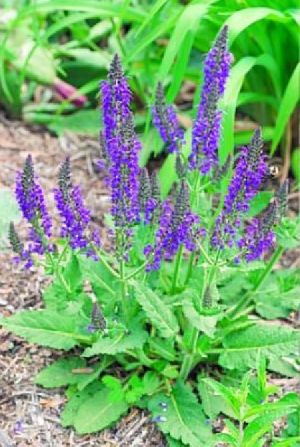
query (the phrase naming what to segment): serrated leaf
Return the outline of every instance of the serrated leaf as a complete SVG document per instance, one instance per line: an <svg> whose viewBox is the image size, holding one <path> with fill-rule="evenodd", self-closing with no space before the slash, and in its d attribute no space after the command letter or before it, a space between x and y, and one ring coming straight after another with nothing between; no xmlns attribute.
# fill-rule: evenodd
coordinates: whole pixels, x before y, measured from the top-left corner
<svg viewBox="0 0 300 447"><path fill-rule="evenodd" d="M47 388L52 388L64 386L69 384L76 384L80 380L80 376L71 372L75 369L84 368L86 363L85 360L78 357L71 357L64 359L60 359L48 366L38 373L35 379L35 383Z"/></svg>
<svg viewBox="0 0 300 447"><path fill-rule="evenodd" d="M83 390L77 392L70 397L62 412L60 416L61 418L61 423L63 427L67 427L73 425L75 417L81 405L88 399L101 389L104 387L99 381L92 383Z"/></svg>
<svg viewBox="0 0 300 447"><path fill-rule="evenodd" d="M92 337L80 334L77 329L78 323L73 315L66 315L50 310L39 310L35 311L26 311L20 312L10 317L1 320L1 324L7 329L24 338L29 342L57 349L69 350L73 347L80 344L80 342L89 342Z"/></svg>
<svg viewBox="0 0 300 447"><path fill-rule="evenodd" d="M212 379L206 378L208 379L202 379L202 382L206 384L218 395L222 396L222 397L229 407L234 413L237 418L239 418L240 408L240 402L238 398L236 396L236 391L231 389L228 387Z"/></svg>
<svg viewBox="0 0 300 447"><path fill-rule="evenodd" d="M175 386L170 397L161 394L157 395L149 401L148 408L153 414L155 418L162 416L165 418L164 422L157 423L162 432L169 435L176 440L180 441L192 447L197 447L207 444L211 438L211 430L206 420L201 407L196 397L188 386L179 381ZM161 402L167 404L166 411L162 413Z"/></svg>
<svg viewBox="0 0 300 447"><path fill-rule="evenodd" d="M201 398L201 402L204 410L207 416L211 419L215 419L221 412L230 416L234 416L232 411L229 409L221 395L213 393L211 388L208 383L206 383L204 378L199 377L197 386L198 392Z"/></svg>
<svg viewBox="0 0 300 447"><path fill-rule="evenodd" d="M74 426L77 433L81 434L97 432L109 426L118 419L128 410L128 404L123 400L111 402L109 398L110 394L110 389L104 388L86 400L79 408L74 420Z"/></svg>
<svg viewBox="0 0 300 447"><path fill-rule="evenodd" d="M220 365L229 369L244 369L248 367L255 367L258 349L262 355L269 359L279 357L282 355L287 355L298 348L300 339L300 332L283 326L257 324L237 331L232 332L226 336L223 341L224 349L220 356L219 361Z"/></svg>
<svg viewBox="0 0 300 447"><path fill-rule="evenodd" d="M141 348L145 342L147 337L147 332L139 330L127 335L124 333L119 334L114 336L115 337L104 336L95 342L92 346L87 348L83 353L83 357L90 357L95 355L104 354L108 354L112 355L130 350L130 349Z"/></svg>
<svg viewBox="0 0 300 447"><path fill-rule="evenodd" d="M217 322L220 317L220 314L214 315L204 315L199 313L195 308L191 299L185 299L183 303L183 311L189 323L195 328L204 333L210 337L214 336L216 330L216 326Z"/></svg>
<svg viewBox="0 0 300 447"><path fill-rule="evenodd" d="M138 283L134 283L134 287L136 292L135 296L137 301L141 305L147 316L153 325L157 328L160 333L162 337L167 338L172 337L179 332L179 326L175 316L170 309L162 300L157 294L147 287L143 285Z"/></svg>

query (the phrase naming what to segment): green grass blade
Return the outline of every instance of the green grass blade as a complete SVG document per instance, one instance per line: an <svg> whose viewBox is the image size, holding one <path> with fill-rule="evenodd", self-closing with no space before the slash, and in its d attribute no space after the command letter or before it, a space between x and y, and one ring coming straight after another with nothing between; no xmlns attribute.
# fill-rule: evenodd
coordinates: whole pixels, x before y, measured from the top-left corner
<svg viewBox="0 0 300 447"><path fill-rule="evenodd" d="M266 19L285 22L290 19L283 13L274 9L265 7L254 7L252 8L246 8L235 12L226 20L224 24L228 25L229 29L229 44L231 45L238 36L248 27L254 23L261 20Z"/></svg>
<svg viewBox="0 0 300 447"><path fill-rule="evenodd" d="M135 34L135 40L147 26L151 25L151 23L155 17L162 8L167 2L169 0L157 0L147 15L145 19L137 30Z"/></svg>
<svg viewBox="0 0 300 447"><path fill-rule="evenodd" d="M22 10L22 16L29 16L38 12L49 13L60 10L73 11L78 11L94 13L102 17L117 17L130 22L142 22L146 16L139 8L123 8L119 5L115 5L110 2L106 2L91 0L51 0L29 6Z"/></svg>
<svg viewBox="0 0 300 447"><path fill-rule="evenodd" d="M300 73L300 63L298 63L290 79L285 91L278 111L272 143L271 148L271 155L273 155L284 133L286 126L291 115L296 106L299 99Z"/></svg>
<svg viewBox="0 0 300 447"><path fill-rule="evenodd" d="M230 76L221 105L223 111L222 132L221 142L219 150L219 158L222 164L224 163L230 153L233 152L234 146L234 126L235 116L238 100L239 93L242 87L245 78L248 72L256 65L260 65L266 68L270 72L273 66L273 61L270 55L264 54L258 57L246 57L242 59L232 68Z"/></svg>
<svg viewBox="0 0 300 447"><path fill-rule="evenodd" d="M185 7L182 14L179 18L171 37L163 58L160 68L158 76L158 80L164 80L170 70L175 59L186 36L189 31L195 29L198 25L202 17L206 14L209 5L204 3L200 4L191 4Z"/></svg>

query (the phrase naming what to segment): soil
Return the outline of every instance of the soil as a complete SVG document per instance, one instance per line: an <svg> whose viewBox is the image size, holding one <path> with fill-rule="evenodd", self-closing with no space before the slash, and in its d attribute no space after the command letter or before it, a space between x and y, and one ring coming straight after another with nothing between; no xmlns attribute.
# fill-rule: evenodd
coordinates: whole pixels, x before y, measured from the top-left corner
<svg viewBox="0 0 300 447"><path fill-rule="evenodd" d="M98 434L86 436L77 436L73 430L62 428L59 421L59 416L65 401L62 389L49 390L38 387L34 383L35 374L62 354L58 352L32 345L0 329L0 447L57 447L80 446L123 447L129 446L160 447L165 446L165 442L148 415L140 410L134 409L113 428ZM28 125L15 121L9 121L0 114L0 161L1 169L0 188L5 187L13 189L15 174L21 168L28 153L32 154L46 196L50 196L55 185L58 167L66 155L70 155L75 179L81 185L86 198L87 204L93 213L92 217L97 225L102 226L103 210L107 208L109 200L104 182L94 171L94 161L98 156L98 142L92 138L74 136L70 134L57 138L42 128ZM7 316L21 309L37 308L41 306L41 292L45 286L45 281L38 270L24 271L12 264L10 251L1 251L0 256L0 316ZM292 251L282 261L282 268L300 266L299 251ZM278 376L272 378L275 382L279 380L283 389L296 389L298 383L293 379L284 379ZM297 207L298 196L294 195L293 200ZM223 424L219 420L219 431Z"/></svg>

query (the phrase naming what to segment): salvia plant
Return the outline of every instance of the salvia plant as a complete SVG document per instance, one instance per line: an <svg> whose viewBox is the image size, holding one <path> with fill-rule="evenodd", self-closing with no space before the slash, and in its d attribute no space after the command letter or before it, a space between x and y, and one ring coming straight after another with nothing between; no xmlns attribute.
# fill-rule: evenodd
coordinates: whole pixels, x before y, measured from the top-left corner
<svg viewBox="0 0 300 447"><path fill-rule="evenodd" d="M267 383L266 368L294 378L299 376L298 356L300 333L296 329L264 320L285 317L298 306L296 289L300 287L299 272L271 272L284 250L298 244L296 223L284 216L289 186L284 182L270 200L270 193L262 192L268 173L268 163L264 152L260 129L256 129L249 145L242 148L221 167L218 159L222 114L220 104L229 74L231 58L227 45L227 27L220 32L205 61L202 93L192 133L189 155L184 150L189 141L179 124L174 107L166 103L162 85L158 84L153 111L153 122L173 159L178 177L167 197L162 196L157 174L139 166L141 144L135 131L133 115L130 107L131 93L118 56L113 59L107 80L101 83L103 128L100 135L102 156L98 169L104 169L111 196L111 209L105 220L106 230L95 227L79 186L72 177L69 157L64 161L59 170L57 187L53 192L57 215L51 217L31 157L27 157L23 171L18 174L14 191L27 228L27 240L20 237L12 223L9 234L15 262L29 269L33 264L43 266L47 275L54 279L43 293L44 309L27 310L1 320L2 325L30 342L70 352L70 356L58 360L39 373L36 382L46 387L67 387L67 403L61 415L62 426L72 426L81 434L98 431L114 423L133 406L148 409L170 446L188 445L194 447L214 445L220 442L234 446L262 446L267 439L277 445L295 445L285 443L288 435L274 435L272 425L277 418L299 414L300 397L292 392L277 399L272 395L279 391ZM212 421L221 412L226 415L226 433L214 433ZM299 440L298 432L291 437Z"/></svg>

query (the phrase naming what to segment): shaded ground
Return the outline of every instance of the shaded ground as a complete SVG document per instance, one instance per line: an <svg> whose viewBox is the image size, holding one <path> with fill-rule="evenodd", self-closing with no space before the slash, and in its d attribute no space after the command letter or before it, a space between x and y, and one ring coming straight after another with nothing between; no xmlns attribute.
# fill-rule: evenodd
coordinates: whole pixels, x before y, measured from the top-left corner
<svg viewBox="0 0 300 447"><path fill-rule="evenodd" d="M115 428L90 436L77 436L73 430L60 428L59 415L64 403L64 397L61 390L47 390L34 385L34 377L39 370L61 355L51 350L32 345L0 329L0 447L57 447L80 446L123 447L129 446L160 447L165 445L155 426L151 423L147 414L137 410L131 411ZM71 135L58 139L39 128L25 126L17 122L8 121L0 114L0 162L1 168L0 187L13 188L16 171L21 168L28 153L32 154L43 186L49 197L55 184L58 167L66 154L71 155L74 177L82 186L88 206L93 210L93 220L101 226L103 211L108 203L107 192L102 182L93 172L93 160L98 158L98 141L86 138L81 139ZM41 292L46 283L38 271L31 273L22 271L11 264L11 253L0 253L0 315L9 315L17 310L40 307L41 303ZM296 390L299 385L296 380L273 376L269 378L281 387L282 391ZM282 261L282 267L299 266L299 251L292 251ZM295 194L291 202L292 208L296 209L299 196ZM221 420L216 423L219 432L222 425Z"/></svg>

